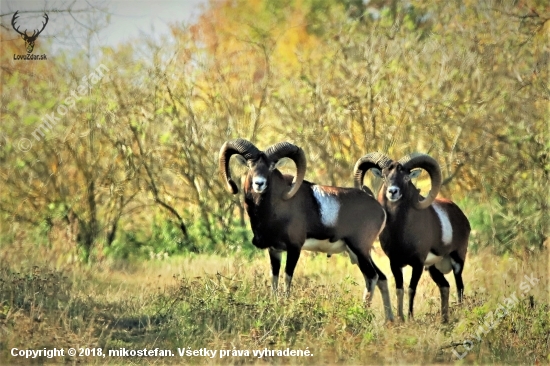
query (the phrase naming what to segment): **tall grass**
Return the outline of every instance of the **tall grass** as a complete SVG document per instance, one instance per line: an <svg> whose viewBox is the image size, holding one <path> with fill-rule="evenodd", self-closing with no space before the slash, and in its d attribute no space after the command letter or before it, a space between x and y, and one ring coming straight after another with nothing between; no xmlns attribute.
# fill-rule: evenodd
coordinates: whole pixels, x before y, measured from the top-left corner
<svg viewBox="0 0 550 366"><path fill-rule="evenodd" d="M241 256L193 255L121 265L108 261L83 266L77 262L53 261L38 250L18 251L3 247L0 252L0 363L5 364L23 360L12 357L9 351L14 347L22 349L100 347L106 352L110 349L151 349L156 347L173 350L175 357L151 358L84 358L79 361L95 364L128 362L161 364L168 363L332 363L355 364L396 363L526 363L549 362L550 326L548 296L548 277L547 254L497 257L486 251L468 257L464 274L466 293L463 305L456 304L454 281L450 280L452 287L450 324L441 325L439 314L439 292L427 274L421 278L415 303L415 319L391 324L384 323L381 296L377 293L371 307L366 309L360 301L364 285L359 269L344 256L327 257L304 253L297 268L291 297L270 298L269 259L260 252L252 259ZM539 281L500 322L495 328L474 342L470 351L462 361L456 357L451 346L474 338L475 333L489 311L493 311L512 293L521 294L520 287L525 275L537 277ZM211 359L198 356L179 358L177 348L224 350L282 350L287 348L311 351L311 357L275 357L231 356ZM390 275L389 262L376 248L373 256L384 272ZM41 358L38 362L73 362L80 358L66 357L62 360ZM405 269L405 277L410 279L410 271ZM459 345L456 352L462 353L464 349Z"/></svg>

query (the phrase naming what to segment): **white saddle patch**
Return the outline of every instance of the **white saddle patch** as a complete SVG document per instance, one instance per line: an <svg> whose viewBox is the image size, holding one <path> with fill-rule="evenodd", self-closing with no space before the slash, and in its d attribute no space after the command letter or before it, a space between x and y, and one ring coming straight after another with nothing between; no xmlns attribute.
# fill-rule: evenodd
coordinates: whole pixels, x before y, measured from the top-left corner
<svg viewBox="0 0 550 366"><path fill-rule="evenodd" d="M430 266L436 263L440 262L443 257L441 256L437 256L430 252L429 252L424 262L425 267L426 266Z"/></svg>
<svg viewBox="0 0 550 366"><path fill-rule="evenodd" d="M451 243L453 235L453 230L448 216L446 212L438 203L434 202L432 206L439 218L441 224L442 232L442 240L443 244L447 245Z"/></svg>
<svg viewBox="0 0 550 366"><path fill-rule="evenodd" d="M345 243L340 240L332 243L327 239L323 240L313 239L306 239L302 248L304 250L326 253L327 254L336 254L341 253L345 251L347 247Z"/></svg>
<svg viewBox="0 0 550 366"><path fill-rule="evenodd" d="M325 191L317 185L312 186L313 194L319 205L321 220L322 224L328 227L332 227L336 224L340 207L340 203L337 197L331 195Z"/></svg>

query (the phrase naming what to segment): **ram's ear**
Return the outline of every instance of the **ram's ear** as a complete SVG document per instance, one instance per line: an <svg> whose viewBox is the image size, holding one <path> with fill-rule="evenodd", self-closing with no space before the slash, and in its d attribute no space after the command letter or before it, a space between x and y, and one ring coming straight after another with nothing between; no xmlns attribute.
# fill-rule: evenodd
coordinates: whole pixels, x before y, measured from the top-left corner
<svg viewBox="0 0 550 366"><path fill-rule="evenodd" d="M247 166L247 160L241 155L237 154L235 155L234 155L236 159L239 163L239 164L243 166Z"/></svg>
<svg viewBox="0 0 550 366"><path fill-rule="evenodd" d="M422 170L420 169L414 169L416 170L412 170L409 174L409 178L412 179L416 178L421 174Z"/></svg>
<svg viewBox="0 0 550 366"><path fill-rule="evenodd" d="M383 175L380 169L376 168L372 168L370 169L374 176L379 178L383 178Z"/></svg>
<svg viewBox="0 0 550 366"><path fill-rule="evenodd" d="M276 168L280 168L285 166L292 160L290 159L286 157L285 157L277 161L274 167Z"/></svg>

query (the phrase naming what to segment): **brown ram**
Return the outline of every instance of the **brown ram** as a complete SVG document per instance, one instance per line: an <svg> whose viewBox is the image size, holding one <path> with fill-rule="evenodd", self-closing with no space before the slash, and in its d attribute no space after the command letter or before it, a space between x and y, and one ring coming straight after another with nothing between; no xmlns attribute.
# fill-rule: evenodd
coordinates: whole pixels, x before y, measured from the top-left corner
<svg viewBox="0 0 550 366"><path fill-rule="evenodd" d="M436 198L441 186L441 174L439 164L429 155L414 153L394 162L382 153L369 153L357 161L354 171L355 186L361 188L366 171L371 170L375 176L383 179L383 185L378 199L388 214L386 225L380 236L380 240L383 250L389 258L392 272L395 278L398 301L398 314L403 321L403 279L402 268L407 265L412 266L412 275L409 287L409 316L413 316L413 304L417 285L424 267L428 267L429 273L440 289L441 299L441 311L443 323L448 321L449 284L443 275L453 270L458 293L458 302L462 301L464 288L462 274L466 256L470 231L469 221L459 207L454 203L448 200ZM432 187L426 198L422 197L419 191L410 180L420 174L421 168L429 173ZM366 191L370 192L369 188L363 187Z"/></svg>

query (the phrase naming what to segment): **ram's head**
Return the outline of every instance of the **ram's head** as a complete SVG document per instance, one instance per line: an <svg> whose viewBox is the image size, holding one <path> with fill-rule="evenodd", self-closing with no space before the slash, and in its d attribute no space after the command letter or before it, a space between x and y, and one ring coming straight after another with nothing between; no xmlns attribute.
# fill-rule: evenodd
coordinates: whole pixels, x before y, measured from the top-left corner
<svg viewBox="0 0 550 366"><path fill-rule="evenodd" d="M287 200L293 197L298 190L304 178L306 169L306 162L305 155L302 149L288 142L282 142L274 145L262 152L250 142L243 139L236 140L228 141L221 148L219 156L219 169L227 189L233 194L237 194L239 190L236 184L232 179L229 164L230 157L235 154L240 158L241 162L247 166L248 170L248 175L247 179L251 182L252 190L259 195L269 191L271 184L273 172L277 169L278 163L284 158L290 158L296 163L297 173L294 178L290 187L283 195L282 199Z"/></svg>
<svg viewBox="0 0 550 366"><path fill-rule="evenodd" d="M358 160L354 169L355 187L360 188L365 175L368 170L372 170L373 174L378 177L383 179L384 183L382 189L386 199L390 202L398 202L404 197L405 200L411 200L414 207L418 209L424 209L430 206L435 199L440 189L442 180L439 164L433 158L426 154L414 153L406 156L395 162L385 155L377 152L367 154ZM416 188L411 181L412 178L417 178L422 169L426 170L431 178L431 188L426 198L421 198Z"/></svg>

